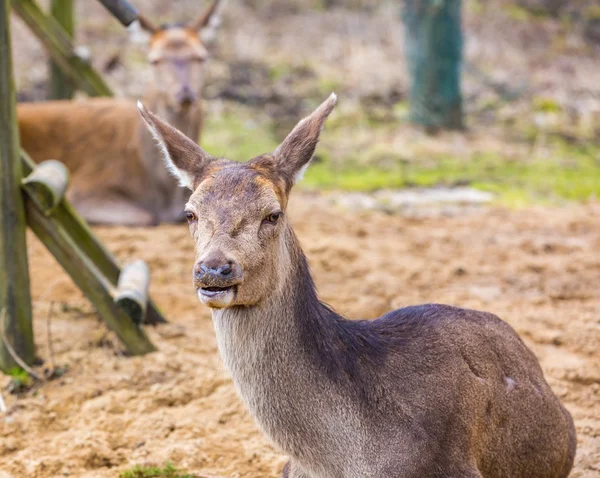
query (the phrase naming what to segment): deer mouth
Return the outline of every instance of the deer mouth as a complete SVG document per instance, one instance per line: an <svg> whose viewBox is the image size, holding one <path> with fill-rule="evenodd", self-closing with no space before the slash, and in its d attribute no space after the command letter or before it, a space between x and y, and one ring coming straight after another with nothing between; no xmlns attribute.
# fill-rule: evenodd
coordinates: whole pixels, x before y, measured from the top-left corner
<svg viewBox="0 0 600 478"><path fill-rule="evenodd" d="M236 286L232 284L231 286L221 287L202 287L198 289L199 293L206 297L213 298L211 297L216 297L220 295L224 295L230 292L235 292Z"/></svg>
<svg viewBox="0 0 600 478"><path fill-rule="evenodd" d="M201 287L197 289L197 295L200 302L209 307L215 309L227 308L233 304L237 294L237 285L229 285L231 286L218 287L214 286L208 287Z"/></svg>

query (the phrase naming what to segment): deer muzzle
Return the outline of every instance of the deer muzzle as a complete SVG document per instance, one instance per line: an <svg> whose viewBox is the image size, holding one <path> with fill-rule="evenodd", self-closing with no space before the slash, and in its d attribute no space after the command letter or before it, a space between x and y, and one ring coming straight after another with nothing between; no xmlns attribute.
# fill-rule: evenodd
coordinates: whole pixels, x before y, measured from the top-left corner
<svg viewBox="0 0 600 478"><path fill-rule="evenodd" d="M176 98L179 105L184 107L192 105L197 99L196 94L192 88L187 85L182 86L177 93Z"/></svg>
<svg viewBox="0 0 600 478"><path fill-rule="evenodd" d="M233 261L227 259L221 254L216 254L196 263L194 270L194 284L196 287L198 296L201 302L213 308L221 308L226 307L231 304L234 299L237 292L237 286L241 283L243 274L239 265Z"/></svg>

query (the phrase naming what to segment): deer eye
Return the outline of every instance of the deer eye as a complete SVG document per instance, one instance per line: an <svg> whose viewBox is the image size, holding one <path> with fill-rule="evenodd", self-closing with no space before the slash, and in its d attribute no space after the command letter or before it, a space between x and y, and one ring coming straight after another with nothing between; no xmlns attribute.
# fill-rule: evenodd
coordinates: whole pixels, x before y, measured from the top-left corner
<svg viewBox="0 0 600 478"><path fill-rule="evenodd" d="M185 211L185 216L188 222L190 223L196 221L197 217L196 216L193 212L189 211Z"/></svg>
<svg viewBox="0 0 600 478"><path fill-rule="evenodd" d="M265 217L265 218L262 223L272 224L270 225L275 225L283 214L281 211L277 211L279 212L272 213Z"/></svg>

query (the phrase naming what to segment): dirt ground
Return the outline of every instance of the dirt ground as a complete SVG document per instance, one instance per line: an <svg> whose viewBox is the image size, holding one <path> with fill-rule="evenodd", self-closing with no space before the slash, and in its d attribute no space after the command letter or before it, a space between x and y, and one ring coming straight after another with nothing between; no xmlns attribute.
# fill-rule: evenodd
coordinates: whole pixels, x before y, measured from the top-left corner
<svg viewBox="0 0 600 478"><path fill-rule="evenodd" d="M39 243L30 236L30 260L38 354L47 359L47 317L53 301L51 332L56 364L69 367L66 374L19 398L3 392L9 411L0 418L0 477L113 477L134 464L170 462L202 477L277 477L286 459L268 444L249 417L219 359L208 311L198 303L190 278L194 250L186 226L163 226L151 229L101 228L96 231L122 261L143 257L152 268L152 293L172 323L148 331L159 351L142 358L128 358L119 354L119 345L98 320L83 297ZM575 418L579 444L573 478L600 477L600 234L598 205L515 210L478 208L450 215L392 216L376 212L356 213L335 208L325 197L298 194L291 205L293 222L308 255L322 298L349 317L375 317L389 309L417 303L440 302L488 310L498 314L515 327L540 360L548 381ZM2 391L9 380L1 378Z"/></svg>

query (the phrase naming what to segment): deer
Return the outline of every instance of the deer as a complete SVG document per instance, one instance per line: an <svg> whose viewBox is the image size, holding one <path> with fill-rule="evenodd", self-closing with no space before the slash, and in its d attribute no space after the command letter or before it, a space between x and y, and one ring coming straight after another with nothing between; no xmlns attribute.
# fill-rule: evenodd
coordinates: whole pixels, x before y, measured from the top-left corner
<svg viewBox="0 0 600 478"><path fill-rule="evenodd" d="M325 122L337 102L334 94L297 125L274 151L240 163L210 155L175 128L139 103L140 112L163 154L168 170L192 192L184 210L195 247L193 282L199 301L210 309L220 355L242 399L263 433L290 458L281 475L286 478L567 478L576 452L576 435L573 420L545 380L539 361L510 325L491 313L439 304L415 305L392 311L374 320L349 320L319 300L307 261L289 220L287 207L291 190L310 163Z"/></svg>
<svg viewBox="0 0 600 478"><path fill-rule="evenodd" d="M145 226L185 221L182 212L189 193L175 187L177 183L162 166L162 156L155 148L153 139L139 117L135 101L112 98L91 98L79 101L54 101L19 104L17 109L21 146L37 163L50 158L61 160L69 169L71 181L68 196L75 208L90 224ZM140 27L150 34L148 60L152 66L153 80L147 85L143 98L145 103L194 141L199 141L203 116L201 96L204 74L204 65L210 54L201 38L201 32L210 25L216 14L221 0L214 0L198 18L187 25L179 24L155 26L147 17L139 16Z"/></svg>

